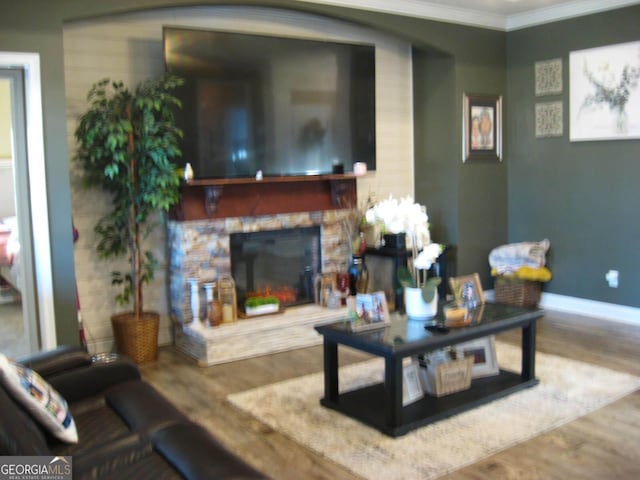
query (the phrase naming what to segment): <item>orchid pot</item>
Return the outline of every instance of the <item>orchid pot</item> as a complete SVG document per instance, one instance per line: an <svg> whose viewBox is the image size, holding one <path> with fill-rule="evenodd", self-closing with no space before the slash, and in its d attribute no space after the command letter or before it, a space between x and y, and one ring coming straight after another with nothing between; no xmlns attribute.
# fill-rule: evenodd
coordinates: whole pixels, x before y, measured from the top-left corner
<svg viewBox="0 0 640 480"><path fill-rule="evenodd" d="M407 315L410 319L423 320L433 319L436 315L438 310L438 294L437 289L435 290L432 298L429 302L425 301L422 288L414 287L404 287L404 296L405 310Z"/></svg>

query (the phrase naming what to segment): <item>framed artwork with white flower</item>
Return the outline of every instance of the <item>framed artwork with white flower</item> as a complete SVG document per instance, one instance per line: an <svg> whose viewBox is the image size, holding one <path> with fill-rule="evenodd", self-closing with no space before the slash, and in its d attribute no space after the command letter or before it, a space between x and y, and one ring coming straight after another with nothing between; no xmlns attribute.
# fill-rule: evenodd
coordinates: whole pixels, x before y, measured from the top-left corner
<svg viewBox="0 0 640 480"><path fill-rule="evenodd" d="M579 141L633 139L640 138L640 41L632 42L571 52L569 61L570 73L570 141Z"/></svg>

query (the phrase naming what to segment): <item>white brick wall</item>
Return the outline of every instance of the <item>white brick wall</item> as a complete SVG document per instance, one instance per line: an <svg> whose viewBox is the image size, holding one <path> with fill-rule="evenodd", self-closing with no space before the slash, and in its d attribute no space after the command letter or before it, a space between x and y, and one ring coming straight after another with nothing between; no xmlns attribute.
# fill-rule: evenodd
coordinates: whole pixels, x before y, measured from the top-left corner
<svg viewBox="0 0 640 480"><path fill-rule="evenodd" d="M380 198L413 194L413 141L411 48L408 43L369 29L330 19L282 10L252 7L212 7L165 9L67 23L64 29L64 59L69 151L73 154L76 145L73 135L78 117L86 107L86 94L93 83L105 77L122 81L131 86L146 78L162 74L164 70L162 51L162 25L175 25L320 39L374 43L376 49L377 172L358 181L360 204L370 193ZM99 217L108 207L108 198L101 192L83 190L79 185L72 165L72 205L75 224L81 235L75 247L76 272L82 309L90 350L95 351L111 350L113 341L109 317L118 310L113 299L115 293L110 284L110 273L118 266L97 259L95 253L93 227ZM166 275L165 232L161 228L152 240L162 266L153 285L146 290L145 306L161 313L160 344L171 343Z"/></svg>

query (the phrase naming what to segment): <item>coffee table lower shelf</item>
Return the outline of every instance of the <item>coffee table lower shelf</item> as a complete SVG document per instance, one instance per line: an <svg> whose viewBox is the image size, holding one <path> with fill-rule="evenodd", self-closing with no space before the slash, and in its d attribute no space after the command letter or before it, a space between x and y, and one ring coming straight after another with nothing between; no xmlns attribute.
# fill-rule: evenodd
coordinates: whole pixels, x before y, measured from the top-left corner
<svg viewBox="0 0 640 480"><path fill-rule="evenodd" d="M398 425L390 425L386 424L385 400L385 388L383 383L376 384L340 394L336 403L324 398L319 401L324 406L340 412L393 437L401 436L414 429L449 417L523 389L531 387L539 383L537 379L523 380L521 375L501 369L498 375L473 380L470 388L460 392L441 397L434 397L427 394L422 399L403 407L401 419Z"/></svg>

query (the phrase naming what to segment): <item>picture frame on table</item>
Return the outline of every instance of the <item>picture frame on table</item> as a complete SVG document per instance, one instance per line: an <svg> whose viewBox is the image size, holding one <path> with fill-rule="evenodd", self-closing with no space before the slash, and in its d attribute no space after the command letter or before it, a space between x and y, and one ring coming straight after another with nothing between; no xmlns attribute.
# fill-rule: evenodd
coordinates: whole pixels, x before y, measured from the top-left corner
<svg viewBox="0 0 640 480"><path fill-rule="evenodd" d="M476 161L502 161L502 97L498 95L475 95L463 94L463 162Z"/></svg>
<svg viewBox="0 0 640 480"><path fill-rule="evenodd" d="M451 290L457 302L464 306L471 308L476 307L485 303L483 291L478 273L468 275L455 277L450 277L449 281Z"/></svg>
<svg viewBox="0 0 640 480"><path fill-rule="evenodd" d="M471 356L475 359L472 366L472 378L478 378L499 375L499 369L495 346L495 337L493 335L458 344L454 346L456 353L459 358Z"/></svg>
<svg viewBox="0 0 640 480"><path fill-rule="evenodd" d="M347 320L349 327L352 332L356 332L385 327L390 324L390 319L388 306L385 293L381 291L368 294L359 294L347 298Z"/></svg>

